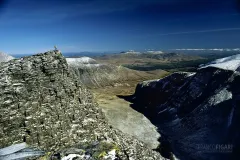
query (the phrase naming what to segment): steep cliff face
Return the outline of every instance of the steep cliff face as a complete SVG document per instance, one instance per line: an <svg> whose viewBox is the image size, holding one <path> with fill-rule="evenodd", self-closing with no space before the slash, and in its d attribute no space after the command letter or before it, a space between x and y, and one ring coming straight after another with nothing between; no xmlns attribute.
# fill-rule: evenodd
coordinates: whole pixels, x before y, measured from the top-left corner
<svg viewBox="0 0 240 160"><path fill-rule="evenodd" d="M112 129L108 124L102 111L98 108L97 104L93 102L91 93L80 84L75 74L70 72L66 60L59 51L52 51L44 53L9 61L0 65L0 147L5 147L17 143L25 142L30 145L41 149L45 151L50 151L67 154L61 150L71 147L86 149L86 145L88 149L98 146L104 148L106 141L116 152L116 158L121 159L163 159L158 153L149 149L141 142L131 137L129 137L117 130ZM102 157L102 153L87 152L83 154L96 154L84 156Z"/></svg>
<svg viewBox="0 0 240 160"><path fill-rule="evenodd" d="M138 84L135 94L127 99L132 102L132 107L146 115L158 128L161 134L170 144L172 152L181 159L234 159L239 151L240 133L239 127L237 125L240 121L240 109L240 74L237 70L239 66L232 66L224 68L215 65L209 65L199 69L197 73L175 73L165 78L158 80L148 81Z"/></svg>

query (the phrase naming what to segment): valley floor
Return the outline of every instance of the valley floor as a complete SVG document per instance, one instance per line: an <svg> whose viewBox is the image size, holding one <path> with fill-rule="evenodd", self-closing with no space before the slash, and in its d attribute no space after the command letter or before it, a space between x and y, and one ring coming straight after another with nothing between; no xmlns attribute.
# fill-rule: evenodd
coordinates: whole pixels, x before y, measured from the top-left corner
<svg viewBox="0 0 240 160"><path fill-rule="evenodd" d="M113 127L118 129L125 133L135 137L147 144L150 148L155 149L159 144L158 139L160 136L155 127L145 116L131 108L130 103L124 100L117 97L117 95L126 95L133 94L134 90L135 90L135 86L131 86L127 86L107 87L93 90L94 95L99 105L103 110L109 122Z"/></svg>

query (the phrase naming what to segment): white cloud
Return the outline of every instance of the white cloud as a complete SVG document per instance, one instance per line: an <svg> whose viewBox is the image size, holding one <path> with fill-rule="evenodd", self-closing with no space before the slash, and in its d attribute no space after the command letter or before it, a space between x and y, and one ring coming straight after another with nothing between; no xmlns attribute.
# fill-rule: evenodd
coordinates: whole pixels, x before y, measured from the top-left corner
<svg viewBox="0 0 240 160"><path fill-rule="evenodd" d="M205 30L192 31L180 32L173 32L169 33L157 34L157 36L162 36L175 35L188 34L203 33L216 32L227 31L240 30L240 28L223 28L219 29Z"/></svg>

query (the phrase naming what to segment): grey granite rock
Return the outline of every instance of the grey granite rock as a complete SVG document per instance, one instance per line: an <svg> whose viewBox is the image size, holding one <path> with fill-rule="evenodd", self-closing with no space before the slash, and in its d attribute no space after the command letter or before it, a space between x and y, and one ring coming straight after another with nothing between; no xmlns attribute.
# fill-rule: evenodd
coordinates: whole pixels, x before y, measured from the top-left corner
<svg viewBox="0 0 240 160"><path fill-rule="evenodd" d="M69 148L75 148L80 149L84 146L97 142L107 141L110 144L116 145L118 149L117 157L120 159L130 159L135 160L139 159L150 160L157 160L162 159L159 153L151 150L143 143L132 137L127 136L118 130L112 129L108 124L102 111L92 99L92 95L77 79L76 75L69 70L66 60L59 51L55 50L44 53L12 60L2 64L0 67L0 148L23 142L47 152L63 154L63 150Z"/></svg>

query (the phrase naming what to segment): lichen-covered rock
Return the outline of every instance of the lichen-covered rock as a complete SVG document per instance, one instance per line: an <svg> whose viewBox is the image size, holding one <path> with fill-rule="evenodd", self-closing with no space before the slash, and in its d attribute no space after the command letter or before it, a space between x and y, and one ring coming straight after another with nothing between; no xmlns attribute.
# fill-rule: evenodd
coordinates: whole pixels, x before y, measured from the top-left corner
<svg viewBox="0 0 240 160"><path fill-rule="evenodd" d="M30 145L51 153L61 153L62 150L73 146L81 149L83 145L90 144L97 142L107 141L119 146L119 151L116 156L120 159L151 159L155 160L162 159L160 154L147 148L145 144L131 137L125 135L120 131L112 129L108 124L103 113L92 99L91 93L78 82L75 74L70 72L66 60L58 50L48 52L11 61L4 63L0 66L0 148L23 142L25 142Z"/></svg>

